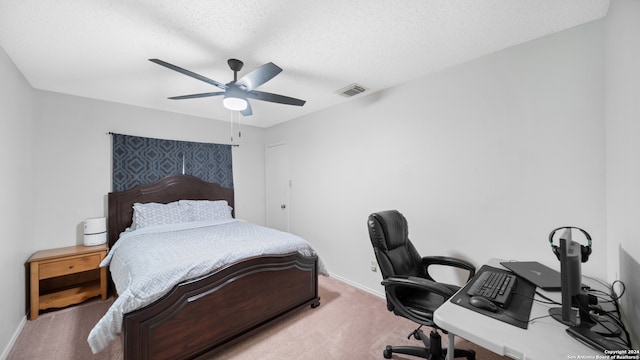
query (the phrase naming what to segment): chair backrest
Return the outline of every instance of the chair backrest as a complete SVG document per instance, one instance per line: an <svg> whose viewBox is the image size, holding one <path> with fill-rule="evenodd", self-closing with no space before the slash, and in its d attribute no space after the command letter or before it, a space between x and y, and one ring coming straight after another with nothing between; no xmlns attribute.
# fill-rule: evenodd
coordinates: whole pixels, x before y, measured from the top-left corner
<svg viewBox="0 0 640 360"><path fill-rule="evenodd" d="M422 263L421 257L411 242L408 237L408 224L406 219L398 210L388 210L374 213L369 216L368 221L368 225L369 235L380 270L384 279L393 276L413 276L426 278L432 280L427 274Z"/></svg>

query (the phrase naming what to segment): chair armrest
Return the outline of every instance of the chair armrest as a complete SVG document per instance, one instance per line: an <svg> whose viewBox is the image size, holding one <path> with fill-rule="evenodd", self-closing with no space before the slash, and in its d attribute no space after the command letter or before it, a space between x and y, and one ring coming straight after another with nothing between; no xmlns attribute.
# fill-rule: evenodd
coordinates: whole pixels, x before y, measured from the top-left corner
<svg viewBox="0 0 640 360"><path fill-rule="evenodd" d="M459 268L466 270L470 273L469 274L467 282L475 275L476 270L474 265L464 260L457 258L445 256L427 256L422 258L422 263L426 270L428 275L428 267L431 265L441 265Z"/></svg>
<svg viewBox="0 0 640 360"><path fill-rule="evenodd" d="M388 277L387 279L383 280L381 284L387 288L393 288L397 287L412 288L432 292L441 296L447 299L454 295L455 292L451 289L434 281L419 277Z"/></svg>

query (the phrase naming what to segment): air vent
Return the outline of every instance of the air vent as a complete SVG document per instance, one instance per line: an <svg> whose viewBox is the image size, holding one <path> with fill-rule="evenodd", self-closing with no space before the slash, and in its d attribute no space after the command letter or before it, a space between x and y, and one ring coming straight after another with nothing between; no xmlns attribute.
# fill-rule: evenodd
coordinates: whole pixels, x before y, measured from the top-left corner
<svg viewBox="0 0 640 360"><path fill-rule="evenodd" d="M366 91L367 89L364 87L358 84L354 83L338 90L335 92L338 94L345 97L351 97L357 95Z"/></svg>

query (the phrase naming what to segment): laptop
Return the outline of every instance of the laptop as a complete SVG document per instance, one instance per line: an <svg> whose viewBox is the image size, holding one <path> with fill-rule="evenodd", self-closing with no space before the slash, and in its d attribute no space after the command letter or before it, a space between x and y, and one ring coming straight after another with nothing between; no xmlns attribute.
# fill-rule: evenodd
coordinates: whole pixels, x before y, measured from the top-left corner
<svg viewBox="0 0 640 360"><path fill-rule="evenodd" d="M561 291L561 277L560 272L550 268L538 262L532 261L514 261L512 262L501 262L502 265L520 277L532 283L543 290L550 291Z"/></svg>

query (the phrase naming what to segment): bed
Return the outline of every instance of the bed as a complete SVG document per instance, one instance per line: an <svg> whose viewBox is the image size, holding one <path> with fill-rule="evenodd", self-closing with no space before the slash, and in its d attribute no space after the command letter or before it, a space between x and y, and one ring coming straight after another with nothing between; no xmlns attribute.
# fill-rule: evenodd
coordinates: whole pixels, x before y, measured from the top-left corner
<svg viewBox="0 0 640 360"><path fill-rule="evenodd" d="M304 306L317 307L320 303L318 292L318 275L323 271L317 255L295 251L274 255L266 254L244 258L205 274L179 283L157 300L141 308L124 314L122 320L122 336L125 359L186 359L212 355L223 346L251 333L267 323L293 310ZM127 191L108 193L108 240L110 248L115 247L121 233L132 225L133 203L170 203L182 200L225 200L232 209L234 205L234 191L187 175L173 175L150 184L141 185ZM225 223L220 226L233 226Z"/></svg>

